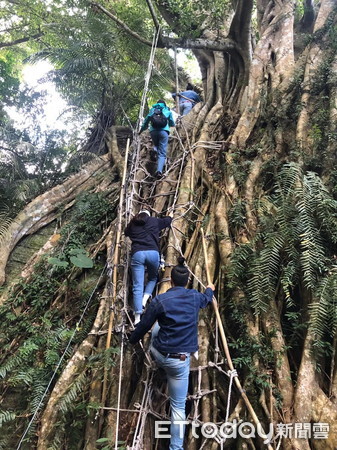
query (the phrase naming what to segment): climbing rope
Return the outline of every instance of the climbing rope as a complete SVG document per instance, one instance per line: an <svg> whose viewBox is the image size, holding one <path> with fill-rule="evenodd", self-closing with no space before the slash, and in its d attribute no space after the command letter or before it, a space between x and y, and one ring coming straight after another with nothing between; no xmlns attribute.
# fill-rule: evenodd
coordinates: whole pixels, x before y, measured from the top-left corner
<svg viewBox="0 0 337 450"><path fill-rule="evenodd" d="M140 406L140 414L139 412L133 439L132 446L131 448L134 450L140 450L143 436L144 432L145 424L148 412L149 404L152 391L153 371L150 371L148 367L147 374L147 378L145 382L145 386L142 399L142 402Z"/></svg>
<svg viewBox="0 0 337 450"><path fill-rule="evenodd" d="M149 84L153 68L154 60L159 37L160 35L160 26L159 26L155 33L153 37L151 50L149 60L147 72L145 78L145 82L142 96L140 109L139 114L137 127L137 131L139 131L141 121L143 120L144 111L145 107L146 99L149 87Z"/></svg>
<svg viewBox="0 0 337 450"><path fill-rule="evenodd" d="M124 344L124 340L125 326L123 322L122 335L122 339L120 352L120 356L119 379L118 388L117 409L116 427L115 442L115 450L118 450L118 437L119 431L120 411L121 390L121 378L123 363Z"/></svg>

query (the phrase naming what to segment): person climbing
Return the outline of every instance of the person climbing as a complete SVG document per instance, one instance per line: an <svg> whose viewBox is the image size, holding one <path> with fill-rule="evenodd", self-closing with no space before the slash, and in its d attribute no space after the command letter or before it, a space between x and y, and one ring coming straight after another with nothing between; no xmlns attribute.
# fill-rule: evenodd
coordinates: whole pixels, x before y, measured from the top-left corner
<svg viewBox="0 0 337 450"><path fill-rule="evenodd" d="M164 293L157 296L153 299L136 328L129 337L129 342L134 345L146 334L157 321L152 331L150 351L158 366L166 371L171 408L171 427L170 450L183 450L185 411L185 405L188 388L190 361L190 355L198 350L198 321L199 309L207 306L212 301L215 288L213 284L208 285L204 293L200 293L196 290L186 288L189 278L188 268L184 264L184 258L180 257L176 266L171 270L171 288Z"/></svg>
<svg viewBox="0 0 337 450"><path fill-rule="evenodd" d="M125 229L124 234L130 238L132 242L131 249L131 268L133 284L132 288L135 320L135 325L139 322L147 301L150 297L156 284L158 275L158 270L160 262L159 247L159 234L162 229L170 227L172 220L172 216L166 216L162 218L152 217L148 210L144 209L139 212L135 217L133 217ZM145 267L147 270L147 283L144 290L144 283Z"/></svg>
<svg viewBox="0 0 337 450"><path fill-rule="evenodd" d="M201 100L199 96L195 91L193 86L191 83L187 83L186 90L178 93L173 93L172 96L175 99L177 95L179 98L179 105L180 115L183 116L189 113L195 105L197 103L201 101Z"/></svg>
<svg viewBox="0 0 337 450"><path fill-rule="evenodd" d="M170 127L174 127L175 123L170 108L167 107L164 100L160 99L157 103L152 106L141 127L140 132L141 133L147 129L150 123L150 134L154 146L151 152L151 159L155 161L157 160L157 169L155 174L156 178L161 178L166 159L167 149L170 130Z"/></svg>

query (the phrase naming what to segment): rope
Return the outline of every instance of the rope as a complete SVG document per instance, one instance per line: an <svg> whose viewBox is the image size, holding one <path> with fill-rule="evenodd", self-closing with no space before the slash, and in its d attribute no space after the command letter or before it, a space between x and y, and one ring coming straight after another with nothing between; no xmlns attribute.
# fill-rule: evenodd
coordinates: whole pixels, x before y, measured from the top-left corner
<svg viewBox="0 0 337 450"><path fill-rule="evenodd" d="M115 450L118 450L118 437L119 431L120 411L121 390L122 369L123 363L124 342L124 337L125 325L123 324L122 334L122 338L120 356L119 378L118 389L117 410L116 428L115 443Z"/></svg>
<svg viewBox="0 0 337 450"><path fill-rule="evenodd" d="M144 88L142 96L141 104L138 121L137 132L139 129L140 123L143 118L146 99L149 83L151 77L154 60L156 48L157 48L158 39L160 34L160 27L158 27L157 32L153 34L155 35L153 37L151 50L148 67L147 74L146 73Z"/></svg>
<svg viewBox="0 0 337 450"><path fill-rule="evenodd" d="M225 422L226 424L228 421L230 408L231 394L233 381L234 377L238 377L237 371L235 369L233 370L228 370L227 374L228 374L230 378L229 382L228 397L227 402L227 406Z"/></svg>
<svg viewBox="0 0 337 450"><path fill-rule="evenodd" d="M66 347L58 362L49 382L44 392L43 393L31 419L28 424L26 429L22 436L16 449L19 450L36 417L39 410L44 400L55 377L63 361L63 360L69 349L72 341L75 335L78 330L78 327L82 320L90 304L92 298L94 294L105 271L107 265L106 263L91 294L88 300L85 305L84 309L81 315L71 336L70 337Z"/></svg>
<svg viewBox="0 0 337 450"><path fill-rule="evenodd" d="M276 450L279 450L282 442L282 434L279 439L278 446L277 444Z"/></svg>
<svg viewBox="0 0 337 450"><path fill-rule="evenodd" d="M145 387L140 408L140 413L138 417L131 449L140 450L139 446L144 432L145 425L145 421L147 416L148 410L148 406L150 395L150 387L152 387L153 372L147 371L147 379L145 382ZM152 393L152 388L151 391Z"/></svg>

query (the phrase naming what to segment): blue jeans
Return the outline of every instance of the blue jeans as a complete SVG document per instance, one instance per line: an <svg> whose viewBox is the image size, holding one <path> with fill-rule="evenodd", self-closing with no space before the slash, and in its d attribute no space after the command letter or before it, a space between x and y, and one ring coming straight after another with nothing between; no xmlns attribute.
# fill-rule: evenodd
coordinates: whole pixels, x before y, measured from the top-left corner
<svg viewBox="0 0 337 450"><path fill-rule="evenodd" d="M159 264L160 263L159 252L155 250L145 250L141 251L138 251L131 256L131 265L133 284L133 292L134 312L139 314L143 313L142 304L143 293L147 293L151 295L155 286L157 281ZM145 266L147 270L147 283L144 291L144 284Z"/></svg>
<svg viewBox="0 0 337 450"><path fill-rule="evenodd" d="M168 144L169 135L167 131L158 129L160 130L152 130L150 134L151 134L151 138L155 147L158 153L157 170L158 172L162 173L166 159L167 148Z"/></svg>
<svg viewBox="0 0 337 450"><path fill-rule="evenodd" d="M152 344L160 328L157 321L152 331L151 344L150 351L156 361L157 365L165 371L167 378L171 410L171 425L170 434L171 434L169 450L183 450L183 446L185 427L175 423L175 421L185 421L185 407L189 381L190 355L188 354L185 361L167 357L161 354Z"/></svg>
<svg viewBox="0 0 337 450"><path fill-rule="evenodd" d="M179 103L180 115L184 116L185 115L189 113L193 107L193 103L189 101L184 101Z"/></svg>

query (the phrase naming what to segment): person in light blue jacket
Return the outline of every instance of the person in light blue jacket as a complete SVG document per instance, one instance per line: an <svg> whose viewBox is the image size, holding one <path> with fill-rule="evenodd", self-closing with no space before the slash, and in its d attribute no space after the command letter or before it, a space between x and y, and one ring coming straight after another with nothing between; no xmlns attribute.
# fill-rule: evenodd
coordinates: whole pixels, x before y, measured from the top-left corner
<svg viewBox="0 0 337 450"><path fill-rule="evenodd" d="M141 127L140 132L141 133L147 129L150 124L150 134L154 147L151 153L151 159L157 160L157 170L155 175L158 179L161 177L166 160L168 141L170 131L170 127L176 126L175 124L172 113L166 105L165 100L158 100L158 102L152 106Z"/></svg>

